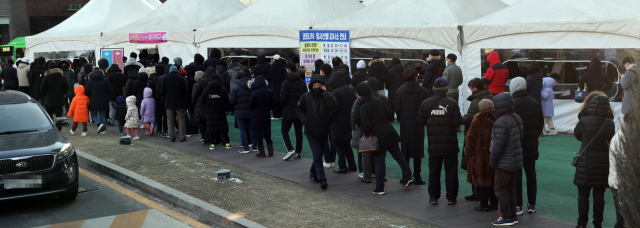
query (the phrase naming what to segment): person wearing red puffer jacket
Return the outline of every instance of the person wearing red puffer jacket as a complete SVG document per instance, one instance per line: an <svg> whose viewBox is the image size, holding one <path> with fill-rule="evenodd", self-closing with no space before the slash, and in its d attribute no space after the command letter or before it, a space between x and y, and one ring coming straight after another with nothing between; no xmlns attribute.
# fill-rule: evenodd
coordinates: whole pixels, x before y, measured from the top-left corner
<svg viewBox="0 0 640 228"><path fill-rule="evenodd" d="M502 64L500 57L498 53L494 51L489 54L487 58L491 66L491 67L487 69L486 73L483 79L483 81L486 86L491 92L494 96L500 93L505 92L505 86L506 82L509 78L509 71L507 67Z"/></svg>

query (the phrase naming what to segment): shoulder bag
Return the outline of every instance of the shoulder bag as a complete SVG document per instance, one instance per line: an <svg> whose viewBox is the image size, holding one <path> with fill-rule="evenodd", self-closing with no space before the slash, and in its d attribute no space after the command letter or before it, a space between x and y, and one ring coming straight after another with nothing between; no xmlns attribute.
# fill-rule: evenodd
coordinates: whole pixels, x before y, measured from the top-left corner
<svg viewBox="0 0 640 228"><path fill-rule="evenodd" d="M375 152L379 151L378 137L371 135L369 137L363 136L359 141L359 148L358 152L361 153L368 153Z"/></svg>
<svg viewBox="0 0 640 228"><path fill-rule="evenodd" d="M583 153L597 137L602 130L606 124L606 119L604 123L602 126L595 136L592 138L585 148L584 148L578 153L576 153L576 155L573 159L571 163L572 166L577 167L579 160L579 159ZM583 128L584 130L584 125ZM586 134L586 131L585 132Z"/></svg>

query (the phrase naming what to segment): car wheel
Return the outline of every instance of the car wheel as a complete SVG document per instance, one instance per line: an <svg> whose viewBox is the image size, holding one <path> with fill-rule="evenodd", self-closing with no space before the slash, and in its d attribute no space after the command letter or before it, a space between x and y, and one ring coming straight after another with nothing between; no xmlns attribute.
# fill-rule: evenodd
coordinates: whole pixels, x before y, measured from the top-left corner
<svg viewBox="0 0 640 228"><path fill-rule="evenodd" d="M64 201L74 201L78 194L78 186L79 186L78 182L79 182L77 178L76 181L71 185L75 187L73 187L69 188L68 191L60 195L59 196L60 199Z"/></svg>

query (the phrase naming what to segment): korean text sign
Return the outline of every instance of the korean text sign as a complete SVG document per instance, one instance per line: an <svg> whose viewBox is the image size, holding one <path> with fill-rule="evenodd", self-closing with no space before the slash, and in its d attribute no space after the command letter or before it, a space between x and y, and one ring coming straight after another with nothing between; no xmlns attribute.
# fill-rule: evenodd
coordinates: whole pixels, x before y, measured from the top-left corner
<svg viewBox="0 0 640 228"><path fill-rule="evenodd" d="M307 69L314 68L316 59L321 59L326 63L331 64L331 60L335 57L340 57L345 65L350 65L350 31L346 30L301 30L299 35L300 49L300 65L305 67ZM306 76L306 82L310 83L310 76Z"/></svg>
<svg viewBox="0 0 640 228"><path fill-rule="evenodd" d="M151 32L147 33L129 33L129 37L130 43L162 43L167 42L167 39L166 32Z"/></svg>

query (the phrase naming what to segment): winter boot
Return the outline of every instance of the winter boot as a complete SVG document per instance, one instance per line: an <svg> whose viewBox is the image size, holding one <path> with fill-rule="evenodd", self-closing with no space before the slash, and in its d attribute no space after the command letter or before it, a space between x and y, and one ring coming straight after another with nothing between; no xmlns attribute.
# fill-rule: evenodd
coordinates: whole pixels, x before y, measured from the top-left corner
<svg viewBox="0 0 640 228"><path fill-rule="evenodd" d="M267 145L268 153L269 157L271 157L275 154L274 153L273 143L268 143Z"/></svg>
<svg viewBox="0 0 640 228"><path fill-rule="evenodd" d="M260 152L255 155L257 157L266 157L264 148L258 148L259 151Z"/></svg>

